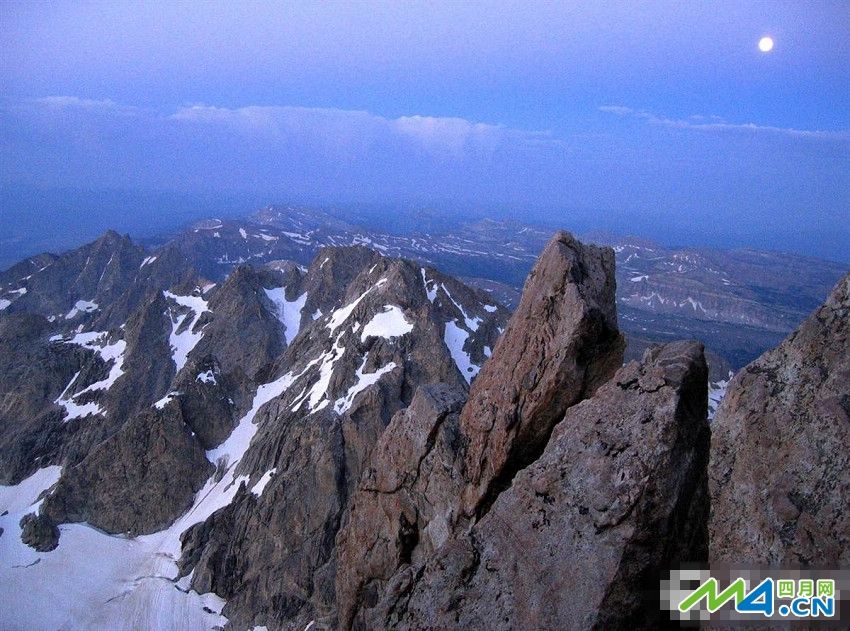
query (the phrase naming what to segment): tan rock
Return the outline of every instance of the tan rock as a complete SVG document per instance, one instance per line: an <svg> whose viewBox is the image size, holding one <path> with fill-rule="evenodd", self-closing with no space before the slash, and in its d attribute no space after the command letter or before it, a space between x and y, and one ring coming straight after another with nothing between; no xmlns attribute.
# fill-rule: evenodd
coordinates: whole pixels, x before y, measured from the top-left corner
<svg viewBox="0 0 850 631"><path fill-rule="evenodd" d="M526 281L521 300L494 352L471 387L469 400L460 417L461 432L469 441L464 463L468 484L464 497L464 512L470 516L483 513L499 491L507 486L515 472L535 459L543 449L553 428L569 406L589 396L621 366L625 343L617 329L613 249L580 244L567 232L559 232L550 240Z"/></svg>

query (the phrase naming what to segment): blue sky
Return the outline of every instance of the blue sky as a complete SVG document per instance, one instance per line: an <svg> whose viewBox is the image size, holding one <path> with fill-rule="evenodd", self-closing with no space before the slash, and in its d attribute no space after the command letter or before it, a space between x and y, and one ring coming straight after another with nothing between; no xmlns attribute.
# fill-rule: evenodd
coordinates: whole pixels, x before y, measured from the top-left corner
<svg viewBox="0 0 850 631"><path fill-rule="evenodd" d="M269 200L469 207L572 227L598 227L675 242L784 249L850 261L850 4L846 2L324 3L147 3L111 2L4 3L0 22L0 186L170 192L187 195L244 195ZM759 53L756 42L765 34L777 42L771 54Z"/></svg>

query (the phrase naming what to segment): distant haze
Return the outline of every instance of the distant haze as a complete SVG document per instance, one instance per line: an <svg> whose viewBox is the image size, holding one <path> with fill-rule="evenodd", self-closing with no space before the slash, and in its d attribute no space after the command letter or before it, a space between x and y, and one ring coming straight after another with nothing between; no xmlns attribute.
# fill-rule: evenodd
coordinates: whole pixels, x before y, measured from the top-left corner
<svg viewBox="0 0 850 631"><path fill-rule="evenodd" d="M669 244L778 249L850 262L850 12L845 2L791 3L525 3L268 3L168 4L117 2L4 3L0 31L0 267L36 250L69 247L109 227L147 237L199 216L247 212L267 203L306 203L409 215L414 226L418 211L429 208L448 215L509 217L582 232L597 229L649 237ZM760 53L756 44L767 33L776 41L772 53Z"/></svg>

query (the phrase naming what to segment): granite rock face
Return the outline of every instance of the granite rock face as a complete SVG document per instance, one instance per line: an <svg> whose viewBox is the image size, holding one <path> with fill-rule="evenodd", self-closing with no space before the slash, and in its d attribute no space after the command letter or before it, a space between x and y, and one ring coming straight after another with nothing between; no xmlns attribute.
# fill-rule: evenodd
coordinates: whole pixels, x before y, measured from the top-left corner
<svg viewBox="0 0 850 631"><path fill-rule="evenodd" d="M846 276L834 289L825 303L779 346L763 355L734 376L713 423L710 475L712 508L710 525L712 562L846 566L850 560L850 452L847 447L850 442L850 276Z"/></svg>
<svg viewBox="0 0 850 631"><path fill-rule="evenodd" d="M682 342L647 351L642 363L630 362L592 397L570 408L556 427L541 457L517 474L510 488L499 495L486 515L468 531L450 538L435 554L404 560L386 588L361 600L372 607L355 620L355 628L469 628L510 629L657 628L662 619L654 593L643 596L640 587L657 581L662 571L677 562L706 560L707 544L704 514L707 494L706 468L709 444L706 383L707 371L701 344Z"/></svg>
<svg viewBox="0 0 850 631"><path fill-rule="evenodd" d="M468 484L464 497L463 511L468 516L482 513L518 470L533 461L545 446L552 429L569 406L591 395L621 365L625 343L617 328L613 250L580 243L567 233L559 232L551 239L528 277L521 300L494 352L471 389L469 399L461 414L460 427L468 442L463 465Z"/></svg>

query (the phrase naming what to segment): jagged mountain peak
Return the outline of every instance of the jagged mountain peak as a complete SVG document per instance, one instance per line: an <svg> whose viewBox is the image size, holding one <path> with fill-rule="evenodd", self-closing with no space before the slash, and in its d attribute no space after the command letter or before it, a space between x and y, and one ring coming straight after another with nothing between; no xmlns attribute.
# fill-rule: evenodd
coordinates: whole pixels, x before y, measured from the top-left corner
<svg viewBox="0 0 850 631"><path fill-rule="evenodd" d="M560 231L542 249L513 316L490 296L419 260L386 256L390 243L427 253L432 244L414 239L372 243L367 233L339 234L309 223L315 216L303 209L269 209L260 220L199 222L177 239L149 253L115 234L66 255L37 258L48 267L6 291L0 321L0 479L0 597L15 603L0 609L0 625L10 626L24 607L45 609L44 626L125 629L157 627L164 619L182 628L408 628L465 626L566 628L585 625L655 627L660 621L656 602L624 597L645 578L677 561L707 558L707 373L702 344L684 341L651 348L621 368L623 340L616 323L614 249L584 244ZM793 372L817 390L815 406L829 422L846 420L846 357L824 340L846 338L847 282L842 290L777 352L732 381L732 402L747 411L747 393L776 386L793 419L807 418L798 408L814 396L775 381ZM64 279L75 287L93 287L97 305L61 319L47 296ZM504 260L522 259L518 226L493 221L483 227L489 244L505 243ZM543 618L534 606L565 587L582 593L581 603L555 603ZM716 426L735 435L746 434L729 401L721 408ZM823 461L807 458L838 481L843 460L832 454ZM661 267L703 265L685 254L656 259ZM459 236L443 249L465 257L478 246ZM797 494L768 507L780 516L791 515ZM636 243L629 252L641 261L652 254ZM764 463L776 456L749 446ZM836 454L846 441L825 442Z"/></svg>

